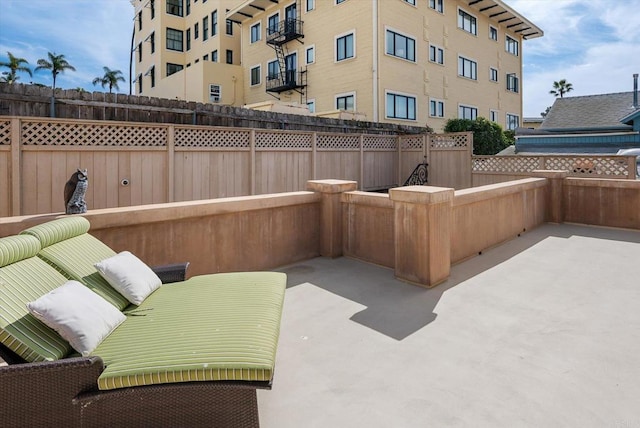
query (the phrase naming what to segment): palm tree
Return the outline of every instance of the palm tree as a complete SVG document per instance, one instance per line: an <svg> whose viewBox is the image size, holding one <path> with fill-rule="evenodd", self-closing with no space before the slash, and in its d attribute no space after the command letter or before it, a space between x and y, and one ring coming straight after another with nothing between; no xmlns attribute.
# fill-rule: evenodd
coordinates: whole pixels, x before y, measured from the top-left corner
<svg viewBox="0 0 640 428"><path fill-rule="evenodd" d="M563 98L563 95L573 90L572 84L567 82L566 79L562 79L559 81L554 81L553 86L554 89L549 92L551 94L557 97Z"/></svg>
<svg viewBox="0 0 640 428"><path fill-rule="evenodd" d="M56 79L58 74L68 70L76 71L76 69L65 59L63 54L56 55L55 53L48 52L48 56L49 60L43 59L38 59L37 64L36 71L42 69L51 70L53 81L52 88L55 93Z"/></svg>
<svg viewBox="0 0 640 428"><path fill-rule="evenodd" d="M4 61L0 62L0 66L9 68L10 72L6 74L3 73L4 78L3 81L10 83L14 83L19 77L15 74L18 72L25 72L32 76L32 72L30 68L25 64L29 64L27 60L23 58L18 58L14 56L11 52L7 52L8 57L9 61Z"/></svg>
<svg viewBox="0 0 640 428"><path fill-rule="evenodd" d="M120 81L124 82L125 80L120 70L110 70L107 66L103 67L104 73L103 77L97 77L92 81L93 85L101 84L102 88L105 88L105 86L109 86L109 93L112 93L112 89L114 88L117 90L119 90L118 82Z"/></svg>

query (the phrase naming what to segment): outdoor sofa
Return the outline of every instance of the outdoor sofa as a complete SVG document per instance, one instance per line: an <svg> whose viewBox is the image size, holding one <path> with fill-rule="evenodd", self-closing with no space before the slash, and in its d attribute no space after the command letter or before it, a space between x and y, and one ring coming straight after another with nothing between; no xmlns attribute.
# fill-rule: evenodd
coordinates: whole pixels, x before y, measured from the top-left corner
<svg viewBox="0 0 640 428"><path fill-rule="evenodd" d="M93 265L115 255L114 251L88 233L89 221L75 215L39 225L14 236L0 238L0 355L10 364L0 368L0 425L4 427L16 426L110 426L232 427L258 426L257 389L271 389L286 279L283 273L269 272L227 273L204 275L160 286L139 305L133 305L110 286ZM25 306L70 280L77 280L109 302L125 315L126 319L87 356L79 356L63 338L32 315Z"/></svg>

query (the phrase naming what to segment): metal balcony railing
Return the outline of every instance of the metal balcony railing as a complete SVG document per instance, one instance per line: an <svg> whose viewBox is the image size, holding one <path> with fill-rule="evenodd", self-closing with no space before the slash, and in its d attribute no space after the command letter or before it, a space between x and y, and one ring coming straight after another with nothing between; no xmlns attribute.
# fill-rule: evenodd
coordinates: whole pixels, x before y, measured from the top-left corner
<svg viewBox="0 0 640 428"><path fill-rule="evenodd" d="M288 18L283 21L273 26L267 28L267 33L266 44L280 45L292 40L304 37L303 32L303 21L291 18Z"/></svg>

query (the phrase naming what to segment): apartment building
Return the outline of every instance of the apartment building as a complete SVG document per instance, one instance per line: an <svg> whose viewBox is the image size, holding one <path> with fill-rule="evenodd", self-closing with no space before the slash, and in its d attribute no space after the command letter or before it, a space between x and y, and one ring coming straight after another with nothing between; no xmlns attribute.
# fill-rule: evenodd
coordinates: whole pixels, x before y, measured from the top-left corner
<svg viewBox="0 0 640 428"><path fill-rule="evenodd" d="M199 102L210 102L240 106L243 102L243 70L241 66L241 26L226 19L226 12L238 0L130 0L135 9L132 59L135 69L135 94L155 97L174 98Z"/></svg>
<svg viewBox="0 0 640 428"><path fill-rule="evenodd" d="M352 112L355 117L371 121L399 123L420 126L427 124L439 132L448 119L485 117L498 123L507 129L515 129L522 122L522 47L524 40L543 36L542 30L500 0L162 0L132 0L143 25L135 40L144 47L136 67L137 76L142 76L141 93L153 96L182 98L195 101L254 106L273 101L282 104L301 104L314 114L334 117L339 112ZM161 35L161 52L156 57L144 55L145 42L150 30ZM223 22L234 34L211 34L213 10L218 10L218 23ZM145 77L150 67L162 68L163 74L153 88ZM224 60L213 61L213 50L234 52L230 65ZM150 18L149 3L154 3L160 18ZM169 63L182 65L181 71L169 74ZM182 31L182 50L177 50L176 31ZM206 16L209 21L208 40L203 39ZM199 25L199 38L194 38ZM182 9L182 16L174 12Z"/></svg>

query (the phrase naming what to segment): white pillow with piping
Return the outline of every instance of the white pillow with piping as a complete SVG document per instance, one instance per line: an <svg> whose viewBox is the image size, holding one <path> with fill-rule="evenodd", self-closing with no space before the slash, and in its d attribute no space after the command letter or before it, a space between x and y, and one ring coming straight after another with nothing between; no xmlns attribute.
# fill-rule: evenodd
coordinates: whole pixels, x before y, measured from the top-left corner
<svg viewBox="0 0 640 428"><path fill-rule="evenodd" d="M147 265L129 251L125 251L95 264L96 268L109 284L131 302L136 305L140 305L151 293L161 286L162 283L160 279Z"/></svg>

